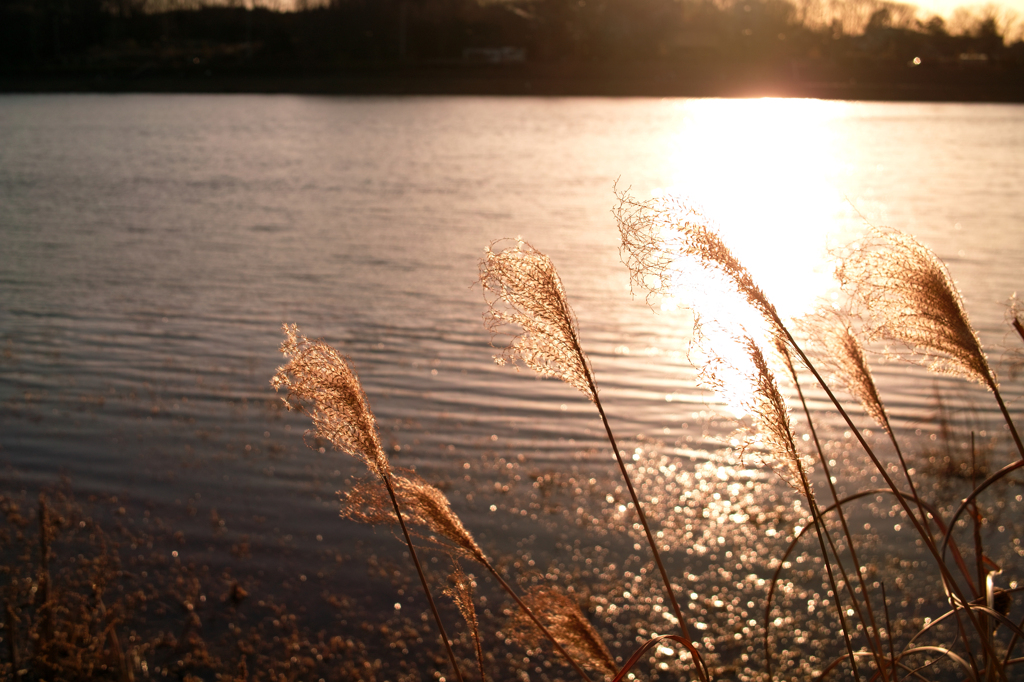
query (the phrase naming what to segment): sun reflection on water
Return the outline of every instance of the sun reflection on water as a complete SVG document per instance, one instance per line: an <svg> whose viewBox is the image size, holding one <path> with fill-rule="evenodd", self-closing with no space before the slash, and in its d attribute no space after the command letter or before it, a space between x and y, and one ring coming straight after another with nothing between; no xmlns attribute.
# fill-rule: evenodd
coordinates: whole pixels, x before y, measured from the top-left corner
<svg viewBox="0 0 1024 682"><path fill-rule="evenodd" d="M754 99L745 101L699 100L678 103L683 113L682 124L673 143L676 159L666 185L651 192L655 197L671 195L688 198L716 222L725 241L752 274L784 317L797 317L810 311L817 297L827 289L830 273L822 255L828 239L838 231L849 205L831 181L840 171L831 124L850 106L846 103L810 100Z"/></svg>

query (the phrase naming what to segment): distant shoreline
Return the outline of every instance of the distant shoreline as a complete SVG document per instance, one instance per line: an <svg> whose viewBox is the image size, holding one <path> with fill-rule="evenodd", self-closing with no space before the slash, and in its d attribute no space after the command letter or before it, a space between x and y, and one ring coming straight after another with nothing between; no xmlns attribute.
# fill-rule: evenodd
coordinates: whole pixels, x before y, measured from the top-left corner
<svg viewBox="0 0 1024 682"><path fill-rule="evenodd" d="M1017 76L977 78L978 74L925 78L910 82L877 81L815 82L754 77L726 78L695 74L675 74L660 67L624 67L611 71L576 67L519 65L514 67L403 66L342 70L286 70L276 71L237 70L217 72L197 70L55 70L0 73L0 93L150 93L372 95L591 96L620 97L779 97L841 100L1024 103L1024 85Z"/></svg>

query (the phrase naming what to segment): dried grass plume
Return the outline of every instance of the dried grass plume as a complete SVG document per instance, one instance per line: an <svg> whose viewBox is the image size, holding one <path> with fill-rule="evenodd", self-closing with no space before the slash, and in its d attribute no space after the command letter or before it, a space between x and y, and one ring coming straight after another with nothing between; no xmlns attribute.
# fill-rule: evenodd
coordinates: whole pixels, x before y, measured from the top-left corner
<svg viewBox="0 0 1024 682"><path fill-rule="evenodd" d="M530 589L524 599L554 637L571 656L586 666L614 676L618 670L614 659L599 635L582 612L574 599L549 586L539 585ZM527 646L539 647L542 640L541 633L531 621L517 611L509 625L510 634Z"/></svg>
<svg viewBox="0 0 1024 682"><path fill-rule="evenodd" d="M444 594L451 598L469 627L474 646L481 681L486 682L484 663L484 657L478 621L473 600L473 580L465 574L458 562L454 561L453 571L449 577L449 587L444 590Z"/></svg>
<svg viewBox="0 0 1024 682"><path fill-rule="evenodd" d="M283 329L286 337L279 350L290 359L286 365L279 367L271 382L276 391L284 389L288 392L282 399L290 410L295 409L305 413L312 419L314 436L330 441L334 447L365 462L369 469L381 477L387 477L389 465L380 442L375 420L357 376L350 368L347 359L322 340L310 340L300 333L296 325L284 324Z"/></svg>
<svg viewBox="0 0 1024 682"><path fill-rule="evenodd" d="M770 335L784 339L785 334L778 312L754 280L753 276L725 244L711 220L693 205L674 197L640 201L624 192L616 194L620 204L612 210L619 227L623 257L630 272L631 284L648 292L648 302L654 296L672 296L680 286L690 284L679 280L693 276L694 268L707 278L724 280L744 301L754 308L767 326Z"/></svg>
<svg viewBox="0 0 1024 682"><path fill-rule="evenodd" d="M946 267L934 253L910 236L894 230L876 229L852 248L839 264L836 275L842 287L869 318L868 331L872 338L901 342L922 357L931 370L965 377L979 382L997 392L998 385L976 333L968 321L961 296Z"/></svg>
<svg viewBox="0 0 1024 682"><path fill-rule="evenodd" d="M395 471L391 476L393 488L402 508L403 517L409 525L426 531L413 533L450 553L466 556L486 566L487 562L482 550L454 512L444 494L411 472ZM398 523L386 490L382 483L374 478L357 482L348 492L341 493L341 517L370 525L392 525Z"/></svg>
<svg viewBox="0 0 1024 682"><path fill-rule="evenodd" d="M706 327L698 322L693 343L701 349L704 357L700 364L699 382L715 392L733 408L750 418L759 438L755 440L748 437L748 444L766 452L759 458L793 488L805 494L803 478L812 463L797 452L788 407L761 348L753 338L743 333L730 339L726 333L715 333L713 344L704 334ZM788 349L779 338L778 343L782 352Z"/></svg>
<svg viewBox="0 0 1024 682"><path fill-rule="evenodd" d="M576 319L554 266L549 258L521 239L508 246L496 241L487 247L479 266L479 279L483 287L488 308L484 315L485 325L493 335L508 334L513 338L495 361L500 364L521 362L543 376L555 377L575 387L591 399L595 398L588 376L587 361L581 349Z"/></svg>
<svg viewBox="0 0 1024 682"><path fill-rule="evenodd" d="M872 376L863 347L853 330L847 316L833 309L825 309L807 320L806 324L812 340L821 350L820 358L824 364L833 374L861 404L869 416L880 426L888 432L890 428L883 404Z"/></svg>

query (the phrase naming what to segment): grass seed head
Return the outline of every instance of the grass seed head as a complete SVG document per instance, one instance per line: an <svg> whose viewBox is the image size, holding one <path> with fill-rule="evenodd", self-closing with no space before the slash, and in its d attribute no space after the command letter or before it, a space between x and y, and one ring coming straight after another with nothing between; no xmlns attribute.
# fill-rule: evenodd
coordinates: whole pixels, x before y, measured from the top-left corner
<svg viewBox="0 0 1024 682"><path fill-rule="evenodd" d="M812 342L820 348L820 360L861 404L869 416L882 428L889 432L890 428L885 410L871 373L863 347L853 330L847 315L828 307L806 321Z"/></svg>
<svg viewBox="0 0 1024 682"><path fill-rule="evenodd" d="M959 375L979 382L995 390L998 386L976 333L968 321L961 296L945 265L933 252L910 236L894 230L875 229L851 249L837 267L836 275L842 287L868 318L868 329L870 337L904 344L914 353L920 355L932 371Z"/></svg>
<svg viewBox="0 0 1024 682"><path fill-rule="evenodd" d="M551 586L539 585L530 589L523 599L538 618L568 654L583 665L614 676L618 670L614 659L600 636L583 613L574 599ZM521 611L515 611L509 626L510 632L526 646L537 648L545 640L539 628Z"/></svg>
<svg viewBox="0 0 1024 682"><path fill-rule="evenodd" d="M513 337L495 361L501 364L521 362L543 376L555 377L578 389L593 401L594 397L588 375L587 362L580 345L576 319L554 266L547 256L520 240L508 246L496 241L487 248L479 266L479 278L485 293L488 309L484 316L486 326L494 336L505 334Z"/></svg>
<svg viewBox="0 0 1024 682"><path fill-rule="evenodd" d="M289 409L297 409L309 415L313 424L313 435L331 442L334 447L365 462L369 469L380 476L387 476L389 465L380 442L375 420L357 376L350 367L346 358L322 340L309 340L300 333L296 325L285 324L283 328L286 337L279 350L290 359L286 365L279 367L271 382L276 390L286 389L287 393L282 399Z"/></svg>
<svg viewBox="0 0 1024 682"><path fill-rule="evenodd" d="M482 550L451 508L446 496L439 490L410 472L393 472L390 477L407 525L426 530L415 534L450 552L464 555L483 564L487 562ZM390 498L382 481L377 479L367 479L357 483L347 492L341 493L341 517L372 525L398 525Z"/></svg>
<svg viewBox="0 0 1024 682"><path fill-rule="evenodd" d="M734 410L750 418L759 437L759 443L748 437L748 443L764 452L759 458L793 488L804 494L801 478L810 468L811 462L797 453L787 404L778 387L777 381L758 343L750 336L742 332L733 336L711 324L714 336L708 337L703 334L709 328L698 319L695 329L694 343L701 351L699 382L717 394ZM785 344L779 339L777 346L783 351L787 351Z"/></svg>
<svg viewBox="0 0 1024 682"><path fill-rule="evenodd" d="M474 584L470 576L466 575L457 561L453 561L453 571L449 577L449 586L444 590L444 594L452 599L461 614L469 627L477 659L481 682L486 682L486 676L484 666L484 657L478 621L473 600L473 588Z"/></svg>
<svg viewBox="0 0 1024 682"><path fill-rule="evenodd" d="M478 630L478 622L473 601L473 582L464 572L456 561L453 566L453 570L449 577L449 585L443 593L451 599L475 634Z"/></svg>
<svg viewBox="0 0 1024 682"><path fill-rule="evenodd" d="M770 336L784 338L785 334L778 313L747 269L726 245L712 221L693 205L674 196L641 202L623 191L617 194L620 203L613 210L620 232L622 253L634 287L647 291L649 303L654 296L674 296L679 288L693 285L686 280L696 277L710 281L721 280L758 313Z"/></svg>

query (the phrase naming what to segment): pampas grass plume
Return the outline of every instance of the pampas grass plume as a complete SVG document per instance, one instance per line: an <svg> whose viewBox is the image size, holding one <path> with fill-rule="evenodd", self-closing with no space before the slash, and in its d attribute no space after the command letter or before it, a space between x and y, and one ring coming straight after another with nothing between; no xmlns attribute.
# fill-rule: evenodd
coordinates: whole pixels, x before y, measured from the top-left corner
<svg viewBox="0 0 1024 682"><path fill-rule="evenodd" d="M997 392L998 385L975 331L968 321L961 296L946 267L932 251L910 236L895 230L874 229L842 259L835 274L843 288L869 317L869 333L874 338L900 342L922 357L932 371L959 375L977 381Z"/></svg>
<svg viewBox="0 0 1024 682"><path fill-rule="evenodd" d="M496 242L487 247L479 266L479 280L483 287L488 308L484 316L486 326L493 335L512 334L511 342L495 360L500 364L523 364L544 376L555 377L578 389L593 401L596 396L588 379L587 362L581 349L576 319L554 266L548 257L520 239L512 244Z"/></svg>
<svg viewBox="0 0 1024 682"><path fill-rule="evenodd" d="M310 340L301 333L295 324L286 324L282 326L286 337L279 350L290 360L279 368L270 382L277 391L284 389L288 392L282 399L289 410L301 410L312 419L314 436L330 441L334 447L361 460L378 476L387 477L389 470L389 464L380 442L375 420L357 376L351 369L346 358L322 340Z"/></svg>
<svg viewBox="0 0 1024 682"><path fill-rule="evenodd" d="M877 424L888 432L891 431L886 413L868 364L863 347L853 330L846 315L832 309L826 309L809 319L807 324L812 339L821 349L820 359L833 374L861 404L867 413Z"/></svg>
<svg viewBox="0 0 1024 682"><path fill-rule="evenodd" d="M473 580L465 574L456 560L453 567L453 571L449 577L449 586L444 590L444 594L451 598L469 627L474 646L481 682L486 682L486 676L484 666L484 656L479 628L479 624L473 600Z"/></svg>
<svg viewBox="0 0 1024 682"><path fill-rule="evenodd" d="M786 336L779 314L747 269L726 245L712 221L695 206L675 197L668 197L640 202L626 192L616 193L619 203L613 210L620 232L621 246L633 286L648 291L648 301L651 296L673 296L687 265L694 265L713 279L722 279L757 312L767 326L770 335L781 338Z"/></svg>
<svg viewBox="0 0 1024 682"><path fill-rule="evenodd" d="M412 473L394 471L391 478L396 495L401 502L403 516L409 525L426 529L430 535L419 535L451 553L464 555L484 565L487 563L484 553L475 540L452 509L445 495L439 490ZM399 522L390 506L386 489L379 481L370 479L358 482L347 492L341 493L341 514L342 518L372 525L393 525Z"/></svg>
<svg viewBox="0 0 1024 682"><path fill-rule="evenodd" d="M574 599L551 586L539 585L530 589L524 599L567 652L588 667L614 676L618 669L614 659L599 635L582 612ZM513 617L509 627L515 636L529 646L538 647L541 642L540 634L533 624L517 612Z"/></svg>

